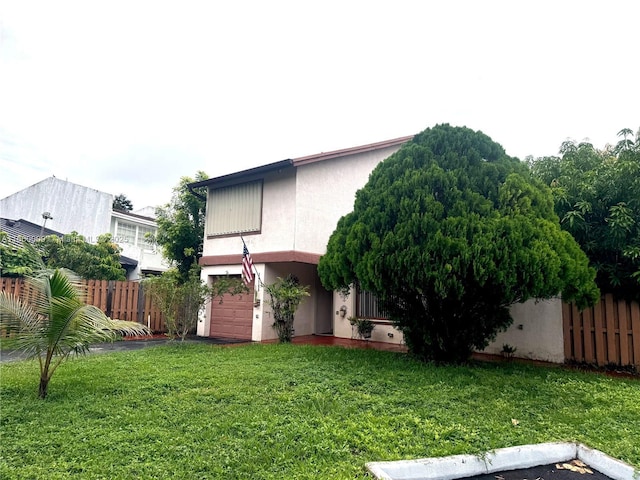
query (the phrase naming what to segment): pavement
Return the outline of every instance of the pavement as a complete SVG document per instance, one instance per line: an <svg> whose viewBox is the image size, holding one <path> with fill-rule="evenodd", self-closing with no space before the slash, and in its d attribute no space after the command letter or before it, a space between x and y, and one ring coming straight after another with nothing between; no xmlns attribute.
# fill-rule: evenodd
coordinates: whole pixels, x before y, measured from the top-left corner
<svg viewBox="0 0 640 480"><path fill-rule="evenodd" d="M366 464L367 468L374 478L380 480L452 480L456 479L491 480L525 480L529 478L553 480L580 480L586 477L582 474L589 473L589 480L637 480L638 476L634 468L623 462L582 444L563 442L554 442L502 448L479 454L455 455L444 457L436 457L411 460L372 462ZM586 466L590 471L576 470L576 466Z"/></svg>
<svg viewBox="0 0 640 480"><path fill-rule="evenodd" d="M166 337L152 337L154 338L125 340L91 345L88 354L96 354L138 350L153 347L170 343L181 343L180 339L172 340ZM182 343L195 343L217 345L222 345L244 343L249 343L245 340L201 337L195 336L187 336ZM15 361L24 360L25 358L24 354L20 351L5 349L0 349L0 363L7 363Z"/></svg>

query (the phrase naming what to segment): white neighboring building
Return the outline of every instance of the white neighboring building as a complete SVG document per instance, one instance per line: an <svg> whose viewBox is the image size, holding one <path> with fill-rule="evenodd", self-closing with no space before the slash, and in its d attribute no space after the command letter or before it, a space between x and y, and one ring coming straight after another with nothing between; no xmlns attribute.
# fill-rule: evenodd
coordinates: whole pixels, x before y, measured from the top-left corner
<svg viewBox="0 0 640 480"><path fill-rule="evenodd" d="M155 274L167 270L169 266L168 262L163 258L160 250L155 243L149 240L147 234L155 236L157 232L157 225L154 218L127 212L111 210L111 221L109 231L112 235L114 240L122 249L121 254L138 262L136 270L128 274L128 280L137 280L146 274Z"/></svg>
<svg viewBox="0 0 640 480"><path fill-rule="evenodd" d="M166 270L168 266L157 247L146 240L145 235L149 233L154 234L157 230L155 219L150 216L118 211L114 211L112 207L114 195L70 182L52 176L0 200L0 217L26 220L38 225L44 225L62 233L79 232L89 243L95 243L99 235L111 233L114 240L122 249L122 255L137 262L136 268L127 268L128 280L137 280L145 273L158 273ZM143 213L148 213L152 207L146 207Z"/></svg>

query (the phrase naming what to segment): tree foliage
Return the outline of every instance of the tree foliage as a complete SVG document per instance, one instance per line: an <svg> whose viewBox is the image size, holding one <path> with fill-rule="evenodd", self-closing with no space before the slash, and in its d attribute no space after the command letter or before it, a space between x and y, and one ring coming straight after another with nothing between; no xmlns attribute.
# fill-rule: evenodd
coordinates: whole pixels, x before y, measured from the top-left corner
<svg viewBox="0 0 640 480"><path fill-rule="evenodd" d="M181 276L176 269L171 269L158 276L151 277L144 279L142 283L145 293L149 294L154 304L159 308L163 315L167 334L171 338L179 337L182 341L196 327L200 308L204 305L207 294L207 289L197 274L193 274L185 280Z"/></svg>
<svg viewBox="0 0 640 480"><path fill-rule="evenodd" d="M344 290L354 285L374 293L385 311L403 333L409 349L420 358L447 361L466 360L473 349L483 349L500 329L506 328L512 321L509 311L510 305L532 298L549 298L561 292L564 298L585 305L596 300L598 293L587 258L569 234L561 230L549 189L531 177L525 164L506 155L502 147L480 132L444 124L424 131L375 168L364 188L358 191L353 211L340 219L319 265L319 276L327 289Z"/></svg>
<svg viewBox="0 0 640 480"><path fill-rule="evenodd" d="M125 212L129 212L133 210L133 205L131 200L127 198L125 194L118 194L114 199L112 205L113 210L121 211Z"/></svg>
<svg viewBox="0 0 640 480"><path fill-rule="evenodd" d="M111 341L118 335L127 334L137 335L148 333L144 326L136 323L110 319L97 307L85 304L85 292L77 276L66 269L46 269L42 266L27 279L21 296L16 296L6 291L0 291L0 329L8 335L3 340L3 346L14 347L39 360L40 370L39 396L44 399L47 395L49 383L58 366L71 354L86 353L92 343Z"/></svg>
<svg viewBox="0 0 640 480"><path fill-rule="evenodd" d="M65 235L61 238L54 235L49 235L36 242L36 246L41 252L46 264L50 268L65 268L73 271L84 279L105 280L126 280L126 272L120 264L120 247L112 241L111 234L104 234L99 236L95 244L88 243L83 236L73 231L71 234Z"/></svg>
<svg viewBox="0 0 640 480"><path fill-rule="evenodd" d="M0 232L0 270L3 276L29 276L37 269L40 262L44 259L46 266L50 268L65 268L73 271L84 279L111 280L126 280L125 272L120 263L120 248L111 239L111 234L100 235L96 244L87 243L82 236L74 232L61 238L52 234L37 241L34 246L25 240L20 248L10 244L6 232Z"/></svg>
<svg viewBox="0 0 640 480"><path fill-rule="evenodd" d="M6 232L0 231L0 276L23 276L32 274L41 261L40 253L29 243L25 239L20 247L13 245L9 242L9 238Z"/></svg>
<svg viewBox="0 0 640 480"><path fill-rule="evenodd" d="M296 311L305 296L309 296L309 287L300 285L298 278L292 275L282 278L278 278L276 282L265 287L265 291L269 296L269 303L271 307L274 319L272 327L276 330L280 343L287 343L292 341L294 317Z"/></svg>
<svg viewBox="0 0 640 480"><path fill-rule="evenodd" d="M192 266L197 265L198 259L202 256L207 188L203 187L197 190L202 199L195 195L188 189L188 184L199 181L206 180L208 177L203 171L197 171L195 178L182 177L178 185L174 188L171 202L156 210L158 228L156 241L162 248L164 256L175 264L180 274L186 279Z"/></svg>
<svg viewBox="0 0 640 480"><path fill-rule="evenodd" d="M631 129L624 129L619 132L621 140L614 146L599 150L588 142L576 143L572 141L564 142L560 150L562 157L547 157L531 160L532 172L551 188L555 201L555 209L561 220L562 227L573 235L589 258L592 266L597 270L596 280L601 290L627 299L640 299L640 130L634 140Z"/></svg>

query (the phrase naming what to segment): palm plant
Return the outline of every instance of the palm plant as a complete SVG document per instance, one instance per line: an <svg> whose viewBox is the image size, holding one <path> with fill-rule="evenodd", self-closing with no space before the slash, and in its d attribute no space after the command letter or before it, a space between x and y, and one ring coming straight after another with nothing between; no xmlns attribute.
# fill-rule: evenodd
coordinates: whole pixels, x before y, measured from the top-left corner
<svg viewBox="0 0 640 480"><path fill-rule="evenodd" d="M21 351L29 358L38 357L40 369L39 397L43 399L47 396L48 383L59 365L72 354L86 353L92 343L112 341L120 334L124 335L128 334L139 335L148 333L146 326L137 323L110 319L97 307L85 303L85 293L78 277L71 271L64 269L56 269L52 270L41 268L25 280L25 287L19 296L0 290L0 331L5 345Z"/></svg>

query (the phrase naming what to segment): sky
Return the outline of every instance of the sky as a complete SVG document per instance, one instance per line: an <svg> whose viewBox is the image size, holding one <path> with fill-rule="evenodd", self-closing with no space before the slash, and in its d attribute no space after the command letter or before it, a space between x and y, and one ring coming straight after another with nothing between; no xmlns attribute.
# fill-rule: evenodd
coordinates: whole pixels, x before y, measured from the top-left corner
<svg viewBox="0 0 640 480"><path fill-rule="evenodd" d="M599 148L617 142L617 131L640 128L640 68L638 64L640 3L636 0L578 1L417 0L229 1L67 1L0 0L0 199L51 176L131 199L135 209L167 203L180 178L201 171L214 177L286 159L412 135L442 122L483 131L515 157L556 155L564 140L589 141Z"/></svg>

